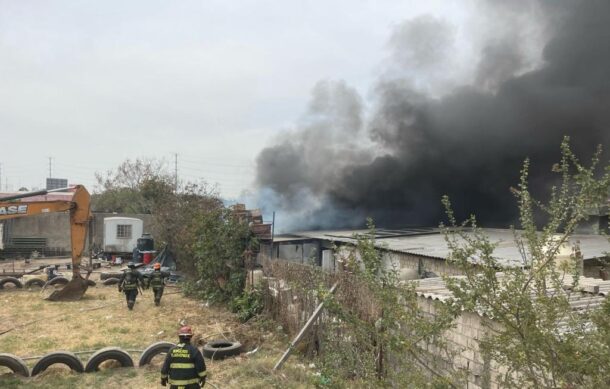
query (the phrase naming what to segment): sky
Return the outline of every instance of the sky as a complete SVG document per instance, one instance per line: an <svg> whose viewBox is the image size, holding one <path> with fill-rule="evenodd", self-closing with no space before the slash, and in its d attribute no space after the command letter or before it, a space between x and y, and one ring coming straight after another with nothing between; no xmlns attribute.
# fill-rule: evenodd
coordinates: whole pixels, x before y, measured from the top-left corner
<svg viewBox="0 0 610 389"><path fill-rule="evenodd" d="M49 157L53 176L94 188L94 173L107 171L129 158L163 158L172 172L176 153L180 180L203 180L216 185L224 198L234 198L252 187L256 171L256 155L279 134L294 127L306 110L313 89L320 80L342 80L366 97L379 75L387 70L384 61L388 56L388 41L394 29L405 20L428 14L449 22L459 33L468 28L468 13L476 4L469 0L383 1L330 0L320 1L168 1L140 0L124 1L0 0L0 131L3 146L0 152L1 187L2 191L42 187L49 174ZM468 68L468 47L457 33L457 47L461 46L454 71Z"/></svg>

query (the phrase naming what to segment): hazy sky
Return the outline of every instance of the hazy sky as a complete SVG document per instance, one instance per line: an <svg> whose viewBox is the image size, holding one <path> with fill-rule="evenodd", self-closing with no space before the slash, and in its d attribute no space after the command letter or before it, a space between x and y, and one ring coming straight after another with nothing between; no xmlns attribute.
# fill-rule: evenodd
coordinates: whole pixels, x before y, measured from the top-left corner
<svg viewBox="0 0 610 389"><path fill-rule="evenodd" d="M152 0L112 1L57 1L0 0L0 131L3 145L0 157L3 190L15 190L21 186L40 187L48 175L48 158L52 156L53 176L92 186L95 172L113 168L126 158L161 157L173 168L173 153L178 153L179 174L182 179L202 179L218 184L223 197L234 197L250 185L254 177L255 156L279 132L293 126L306 109L312 88L320 80L344 80L365 97L382 70L388 42L394 27L403 21L426 13L449 21L459 29L467 1L407 1L403 0L373 1L338 0L312 1L156 1Z"/></svg>

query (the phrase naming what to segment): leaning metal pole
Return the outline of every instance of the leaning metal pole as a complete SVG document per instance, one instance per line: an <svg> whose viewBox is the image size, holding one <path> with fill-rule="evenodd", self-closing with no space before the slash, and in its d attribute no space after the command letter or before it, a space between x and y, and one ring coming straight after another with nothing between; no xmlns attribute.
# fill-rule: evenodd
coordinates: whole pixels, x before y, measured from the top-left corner
<svg viewBox="0 0 610 389"><path fill-rule="evenodd" d="M310 317L297 336L294 338L289 347L278 361L274 367L273 371L279 370L291 353L295 346L299 343L320 314L324 305L327 300L325 299L318 305L316 309ZM335 291L338 285L336 281L329 291L329 295L334 294Z"/></svg>

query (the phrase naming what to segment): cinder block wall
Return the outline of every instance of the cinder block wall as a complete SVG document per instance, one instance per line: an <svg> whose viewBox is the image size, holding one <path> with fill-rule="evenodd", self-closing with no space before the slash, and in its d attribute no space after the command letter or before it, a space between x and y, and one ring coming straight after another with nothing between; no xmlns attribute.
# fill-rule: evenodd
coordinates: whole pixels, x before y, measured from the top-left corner
<svg viewBox="0 0 610 389"><path fill-rule="evenodd" d="M70 232L69 215L66 213L49 213L28 217L13 219L6 223L7 233L7 238L10 239L14 237L39 237L47 239L47 247L65 248L70 251Z"/></svg>
<svg viewBox="0 0 610 389"><path fill-rule="evenodd" d="M454 354L453 358L446 361L448 365L467 372L468 389L492 389L499 388L498 377L506 372L507 368L491 361L482 354L479 348L479 340L484 338L490 325L492 329L499 329L499 324L482 317L477 314L464 311L456 321L456 326L444 333L447 349ZM431 298L419 297L419 306L426 314L435 315L437 305L442 303ZM448 354L443 350L435 350L429 347L429 350L439 358L446 359Z"/></svg>

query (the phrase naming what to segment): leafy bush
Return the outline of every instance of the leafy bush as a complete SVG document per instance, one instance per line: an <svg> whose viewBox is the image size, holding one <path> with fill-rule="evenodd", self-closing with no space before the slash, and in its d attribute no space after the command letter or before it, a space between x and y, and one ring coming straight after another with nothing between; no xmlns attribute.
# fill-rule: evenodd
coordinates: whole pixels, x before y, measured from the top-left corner
<svg viewBox="0 0 610 389"><path fill-rule="evenodd" d="M232 312L237 313L240 321L245 322L262 312L263 308L264 308L263 295L260 289L254 289L250 290L247 290L240 296L234 298L229 305Z"/></svg>
<svg viewBox="0 0 610 389"><path fill-rule="evenodd" d="M598 308L593 303L585 309L574 309L573 300L591 297L581 293L579 284L582 256L578 242L572 243L569 239L579 224L587 219L591 210L603 208L607 204L610 185L610 165L601 166L601 147L597 150L588 166L581 163L570 149L569 138L565 137L561 147L562 159L552 168L559 176L546 201L534 199L528 180L530 168L529 160L525 159L518 188L513 190L519 204L520 218L520 229L513 229L515 240L521 252L523 267L500 268L494 252L498 244L491 241L480 228L474 216L461 223L456 220L448 197L443 198L449 222L443 229L453 262L465 276L460 279L447 279L447 285L453 294L455 303L467 310L473 310L494 320L482 322L488 327L487 336L479 341L480 351L489 356L494 363L508 367L508 371L499 378L499 387L572 388L590 388L609 387L608 371L610 367L610 301L608 297ZM573 250L568 259L557 257L563 245ZM544 223L539 222L538 214L543 215ZM569 278L572 287L564 287ZM477 262L477 267L472 266L473 257Z"/></svg>
<svg viewBox="0 0 610 389"><path fill-rule="evenodd" d="M256 240L252 235L247 223L235 216L231 209L222 207L209 211L200 215L194 227L196 241L193 245L195 274L198 281L195 285L206 297L213 301L226 302L242 295L244 289L246 273L244 265L244 253L248 247L256 246Z"/></svg>

